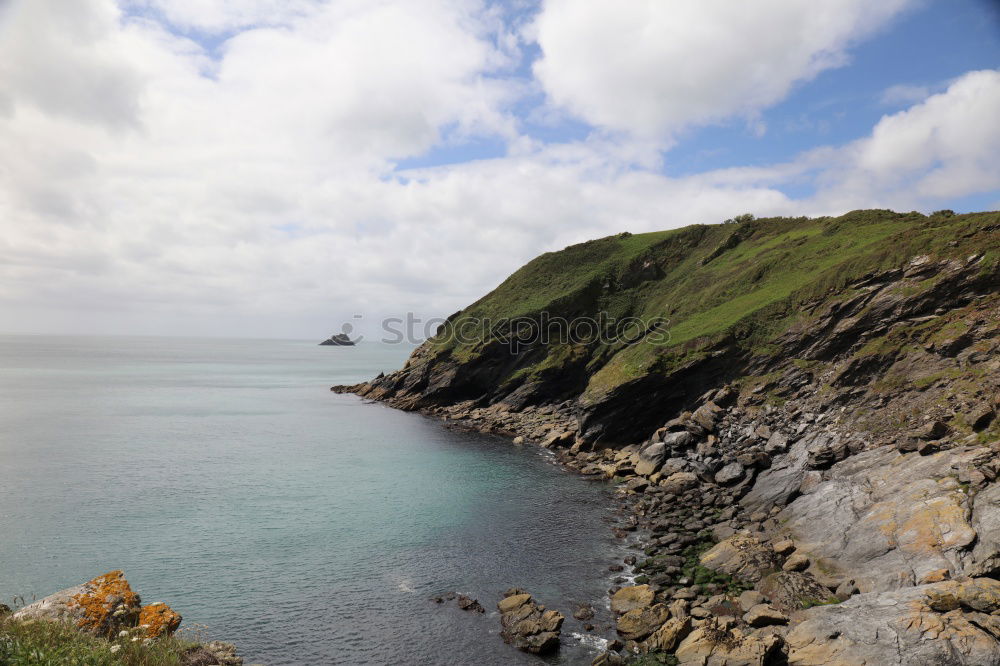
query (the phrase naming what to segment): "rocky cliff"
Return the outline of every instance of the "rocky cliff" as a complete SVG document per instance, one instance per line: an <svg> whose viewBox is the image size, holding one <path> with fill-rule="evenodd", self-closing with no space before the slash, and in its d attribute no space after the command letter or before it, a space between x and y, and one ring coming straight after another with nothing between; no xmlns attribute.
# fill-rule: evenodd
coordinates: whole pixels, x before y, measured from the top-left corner
<svg viewBox="0 0 1000 666"><path fill-rule="evenodd" d="M838 218L769 219L602 239L538 257L484 298L454 316L396 373L344 390L554 448L563 462L589 476L618 481L626 511L615 532L643 549L630 563L648 590L617 589L645 601L621 613L617 627L623 653L668 653L681 663L738 664L1000 664L1000 426L995 416L1000 398L1000 214L899 214L888 211L857 211ZM541 336L552 317L569 322L569 336ZM609 652L600 663L619 663L619 652Z"/></svg>

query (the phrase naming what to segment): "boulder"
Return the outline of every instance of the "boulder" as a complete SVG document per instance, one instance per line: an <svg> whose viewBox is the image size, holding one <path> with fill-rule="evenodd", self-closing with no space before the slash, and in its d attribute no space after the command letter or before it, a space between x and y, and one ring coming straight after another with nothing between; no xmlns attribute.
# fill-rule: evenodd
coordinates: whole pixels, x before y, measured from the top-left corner
<svg viewBox="0 0 1000 666"><path fill-rule="evenodd" d="M131 589L121 570L115 570L97 577L85 583L52 594L19 610L13 617L18 620L35 619L69 621L83 631L94 636L112 637L122 630L137 626L141 605L139 596Z"/></svg>
<svg viewBox="0 0 1000 666"><path fill-rule="evenodd" d="M765 576L757 585L757 589L772 605L781 610L789 612L803 608L821 604L832 603L839 601L827 588L821 584L809 573L782 571Z"/></svg>
<svg viewBox="0 0 1000 666"><path fill-rule="evenodd" d="M526 652L534 654L546 654L558 648L561 628L564 619L563 615L553 610L546 610L534 602L531 595L513 587L497 605L501 615L501 636L504 641Z"/></svg>
<svg viewBox="0 0 1000 666"><path fill-rule="evenodd" d="M639 586L623 587L612 595L610 604L612 612L622 614L635 609L647 608L653 605L655 597L655 593L649 585L637 585Z"/></svg>
<svg viewBox="0 0 1000 666"><path fill-rule="evenodd" d="M691 472L677 472L664 479L659 482L659 486L668 494L678 495L697 485L698 481L697 475Z"/></svg>
<svg viewBox="0 0 1000 666"><path fill-rule="evenodd" d="M803 571L809 567L810 561L806 555L800 552L796 552L788 557L782 566L783 571Z"/></svg>
<svg viewBox="0 0 1000 666"><path fill-rule="evenodd" d="M663 625L669 618L670 614L668 608L663 604L657 604L649 607L633 609L620 616L617 620L617 633L625 640L641 641L649 636Z"/></svg>
<svg viewBox="0 0 1000 666"><path fill-rule="evenodd" d="M788 448L788 437L780 432L775 431L770 436L764 446L764 452L772 456L777 454L784 453Z"/></svg>
<svg viewBox="0 0 1000 666"><path fill-rule="evenodd" d="M665 443L659 442L648 445L639 454L639 460L635 467L636 474L643 476L650 476L660 469L667 456L667 449Z"/></svg>
<svg viewBox="0 0 1000 666"><path fill-rule="evenodd" d="M785 455L777 457L770 467L758 475L752 489L740 502L749 513L767 509L773 506L783 506L797 493L808 468L809 447L813 442L813 437L807 436L794 444Z"/></svg>
<svg viewBox="0 0 1000 666"><path fill-rule="evenodd" d="M738 462L732 462L715 473L715 482L721 485L725 485L736 482L743 478L744 474L744 467Z"/></svg>
<svg viewBox="0 0 1000 666"><path fill-rule="evenodd" d="M686 431L672 432L665 434L662 441L669 449L678 450L684 450L695 442L695 438L690 432Z"/></svg>
<svg viewBox="0 0 1000 666"><path fill-rule="evenodd" d="M766 601L762 594L754 589L742 592L738 599L738 603L740 607L744 612L748 612L753 607L763 603Z"/></svg>
<svg viewBox="0 0 1000 666"><path fill-rule="evenodd" d="M831 664L877 664L881 666L907 666L915 664L933 664L939 666L1000 666L1000 624L992 613L1000 609L1000 581L980 578L946 582L885 592L875 592L855 596L841 604L811 608L802 614L804 620L787 634L788 663L800 666L817 666Z"/></svg>
<svg viewBox="0 0 1000 666"><path fill-rule="evenodd" d="M743 620L752 627L762 627L772 625L776 625L787 624L789 620L788 616L779 610L768 604L757 604L744 614Z"/></svg>
<svg viewBox="0 0 1000 666"><path fill-rule="evenodd" d="M174 611L166 604L162 602L157 602L149 605L142 606L139 612L138 621L139 626L144 629L147 637L156 638L173 634L179 626L182 620L182 616Z"/></svg>
<svg viewBox="0 0 1000 666"><path fill-rule="evenodd" d="M691 617L673 617L656 630L644 641L640 645L640 652L672 652L683 639L690 633L692 626Z"/></svg>
<svg viewBox="0 0 1000 666"><path fill-rule="evenodd" d="M728 630L710 621L697 628L681 642L675 653L679 665L716 666L761 666L772 663L780 651L782 644L781 638L775 635L760 636L745 634L738 629Z"/></svg>
<svg viewBox="0 0 1000 666"><path fill-rule="evenodd" d="M698 408L692 413L691 420L707 432L713 432L717 423L721 416L724 410L713 402L709 401Z"/></svg>
<svg viewBox="0 0 1000 666"><path fill-rule="evenodd" d="M744 534L737 534L712 547L701 556L700 561L704 567L737 577L748 582L755 583L771 572L780 570L781 564L780 559L770 546L755 537Z"/></svg>

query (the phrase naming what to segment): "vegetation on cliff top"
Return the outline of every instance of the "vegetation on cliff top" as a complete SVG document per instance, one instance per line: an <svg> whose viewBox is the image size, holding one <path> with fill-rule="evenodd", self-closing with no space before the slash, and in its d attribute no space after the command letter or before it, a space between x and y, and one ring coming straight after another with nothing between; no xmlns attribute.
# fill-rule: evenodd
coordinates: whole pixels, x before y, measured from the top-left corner
<svg viewBox="0 0 1000 666"><path fill-rule="evenodd" d="M501 337L496 323L518 318L539 320L542 313L570 320L604 311L612 323L632 316L644 321L666 318L669 340L661 344L634 344L597 336L527 348L521 362L509 364L497 383L512 390L525 382L538 381L572 361L586 363L587 384L581 396L584 403L597 401L620 385L653 372L665 372L699 358L722 343L766 353L768 343L802 317L802 305L845 296L844 287L871 274L904 267L916 256L928 255L932 260L982 255L981 271L995 271L1000 257L1000 212L954 215L948 210L929 215L862 209L839 217L754 219L745 215L727 224L691 226L675 230L633 235L627 233L584 243L541 255L516 272L489 294L450 318L451 325L433 341L433 356L447 355L463 362L472 361ZM465 322L490 320L494 327L478 340L458 339L453 332Z"/></svg>

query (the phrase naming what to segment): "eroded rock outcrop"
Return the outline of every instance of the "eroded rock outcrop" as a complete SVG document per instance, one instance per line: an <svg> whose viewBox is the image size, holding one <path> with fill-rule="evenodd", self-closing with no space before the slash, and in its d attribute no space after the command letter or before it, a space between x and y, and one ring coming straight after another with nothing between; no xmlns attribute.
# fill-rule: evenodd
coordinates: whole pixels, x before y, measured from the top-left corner
<svg viewBox="0 0 1000 666"><path fill-rule="evenodd" d="M497 605L501 615L501 637L508 643L526 652L534 654L545 654L555 651L559 645L561 628L565 618L562 614L554 610L548 610L535 602L530 594L513 587Z"/></svg>

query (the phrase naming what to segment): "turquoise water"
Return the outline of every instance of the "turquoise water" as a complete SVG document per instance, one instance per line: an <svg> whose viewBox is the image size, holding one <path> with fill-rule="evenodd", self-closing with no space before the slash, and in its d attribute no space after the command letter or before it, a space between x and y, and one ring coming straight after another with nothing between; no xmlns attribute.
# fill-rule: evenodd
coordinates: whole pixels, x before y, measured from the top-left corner
<svg viewBox="0 0 1000 666"><path fill-rule="evenodd" d="M329 385L356 382L400 366L410 350L400 346L319 347L314 342L0 336L0 598L7 602L15 594L40 597L112 569L122 568L145 602L167 601L206 636L234 641L250 664L528 664L542 661L509 648L499 639L495 604L504 588L518 584L569 616L576 602L598 602L608 586L607 564L623 556L609 534L607 490L560 470L541 450L516 448L503 439L449 430L437 421L329 392ZM485 616L436 605L428 598L453 590L476 596L489 611ZM570 638L556 663L589 663L593 649ZM569 618L564 635L579 630L579 623Z"/></svg>

